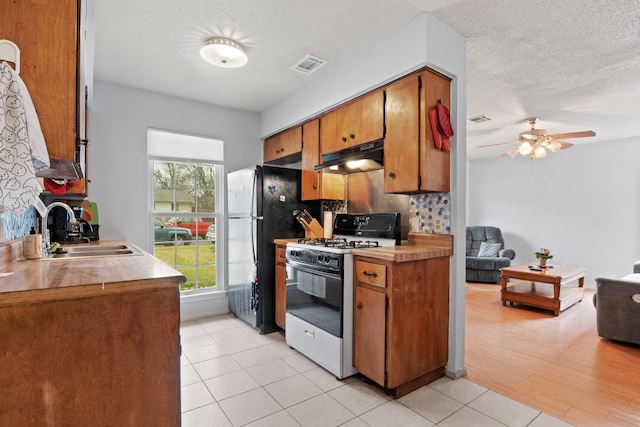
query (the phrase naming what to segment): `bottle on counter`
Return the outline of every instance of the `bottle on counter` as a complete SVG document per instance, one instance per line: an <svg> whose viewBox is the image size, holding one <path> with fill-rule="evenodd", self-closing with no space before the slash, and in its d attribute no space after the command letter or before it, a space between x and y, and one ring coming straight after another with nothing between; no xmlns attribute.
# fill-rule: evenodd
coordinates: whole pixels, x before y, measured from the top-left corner
<svg viewBox="0 0 640 427"><path fill-rule="evenodd" d="M32 227L29 235L24 236L23 243L23 253L25 258L30 259L40 259L42 256L42 235L36 233L35 228Z"/></svg>

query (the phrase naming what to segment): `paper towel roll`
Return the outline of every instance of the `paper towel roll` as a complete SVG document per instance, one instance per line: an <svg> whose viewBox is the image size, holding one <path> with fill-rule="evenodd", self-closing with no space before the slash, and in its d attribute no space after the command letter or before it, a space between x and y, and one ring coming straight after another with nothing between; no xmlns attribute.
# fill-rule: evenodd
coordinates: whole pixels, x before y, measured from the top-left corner
<svg viewBox="0 0 640 427"><path fill-rule="evenodd" d="M331 239L333 235L333 213L330 211L324 211L323 223L324 231L324 238L329 239Z"/></svg>

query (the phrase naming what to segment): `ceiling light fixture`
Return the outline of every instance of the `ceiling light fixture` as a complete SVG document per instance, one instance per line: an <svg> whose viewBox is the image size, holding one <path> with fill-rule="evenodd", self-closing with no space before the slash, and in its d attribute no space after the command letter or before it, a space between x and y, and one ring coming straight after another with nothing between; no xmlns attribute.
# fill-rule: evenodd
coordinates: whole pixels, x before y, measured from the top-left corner
<svg viewBox="0 0 640 427"><path fill-rule="evenodd" d="M205 44L200 50L201 57L206 61L214 65L225 68L236 68L244 66L248 62L248 58L242 46L233 40L226 38L217 37L207 40Z"/></svg>
<svg viewBox="0 0 640 427"><path fill-rule="evenodd" d="M547 157L547 150L555 154L562 146L561 143L547 136L539 136L536 138L525 138L521 135L522 142L504 153L512 158L517 154L530 157L530 159L541 159Z"/></svg>

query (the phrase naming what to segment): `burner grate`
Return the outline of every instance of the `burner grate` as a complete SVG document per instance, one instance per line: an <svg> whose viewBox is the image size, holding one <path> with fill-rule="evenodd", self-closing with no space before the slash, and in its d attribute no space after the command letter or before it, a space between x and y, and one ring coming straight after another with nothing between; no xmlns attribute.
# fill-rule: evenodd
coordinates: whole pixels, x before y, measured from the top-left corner
<svg viewBox="0 0 640 427"><path fill-rule="evenodd" d="M348 240L345 238L334 238L330 239L322 238L305 238L297 240L299 244L314 246L319 246L340 249L351 249L366 248L379 247L380 245L378 241L372 240Z"/></svg>

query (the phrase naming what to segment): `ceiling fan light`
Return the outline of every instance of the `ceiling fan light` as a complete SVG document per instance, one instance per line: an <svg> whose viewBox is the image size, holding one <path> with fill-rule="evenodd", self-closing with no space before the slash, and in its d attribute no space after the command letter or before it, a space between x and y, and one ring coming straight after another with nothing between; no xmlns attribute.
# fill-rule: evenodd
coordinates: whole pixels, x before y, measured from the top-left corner
<svg viewBox="0 0 640 427"><path fill-rule="evenodd" d="M214 65L225 68L236 68L244 66L248 62L248 58L242 46L233 40L220 37L208 39L205 44L200 50L201 57L206 61Z"/></svg>
<svg viewBox="0 0 640 427"><path fill-rule="evenodd" d="M547 147L551 152L555 153L561 149L562 145L561 143L555 140L552 140L547 143Z"/></svg>
<svg viewBox="0 0 640 427"><path fill-rule="evenodd" d="M518 146L518 151L521 155L525 156L530 154L533 148L533 146L527 141L524 142Z"/></svg>
<svg viewBox="0 0 640 427"><path fill-rule="evenodd" d="M539 145L537 145L533 151L533 156L537 159L541 159L546 157L547 153L547 152L543 146Z"/></svg>

